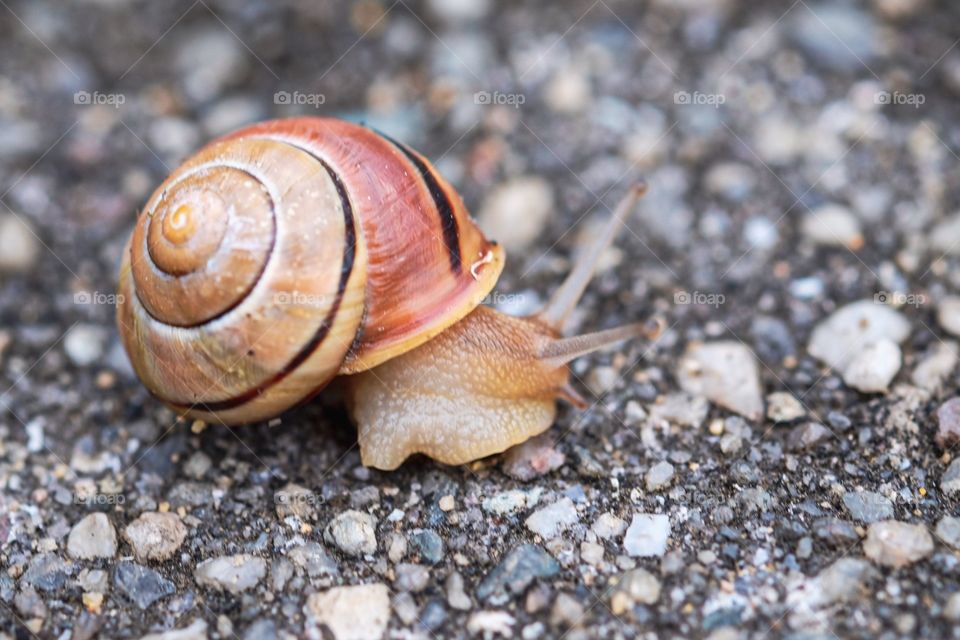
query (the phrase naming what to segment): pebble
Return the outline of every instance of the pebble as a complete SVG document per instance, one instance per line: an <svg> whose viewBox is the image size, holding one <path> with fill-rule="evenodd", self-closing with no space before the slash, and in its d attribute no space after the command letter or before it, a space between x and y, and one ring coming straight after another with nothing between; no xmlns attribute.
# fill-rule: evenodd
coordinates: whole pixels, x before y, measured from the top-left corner
<svg viewBox="0 0 960 640"><path fill-rule="evenodd" d="M940 326L949 333L955 336L960 336L960 296L947 296L940 301L937 307L937 319Z"/></svg>
<svg viewBox="0 0 960 640"><path fill-rule="evenodd" d="M859 221L850 210L845 207L835 204L826 204L808 213L804 218L802 224L802 232L816 244L827 246L842 246L854 250L860 248L864 241Z"/></svg>
<svg viewBox="0 0 960 640"><path fill-rule="evenodd" d="M67 543L67 551L70 556L77 559L112 558L117 552L117 542L116 531L105 513L93 513L86 516L77 523L70 532Z"/></svg>
<svg viewBox="0 0 960 640"><path fill-rule="evenodd" d="M955 592L950 595L943 607L943 616L947 619L953 622L960 622L960 592Z"/></svg>
<svg viewBox="0 0 960 640"><path fill-rule="evenodd" d="M31 557L26 570L21 577L21 582L46 592L58 590L66 583L68 574L73 572L73 565L52 553L41 553Z"/></svg>
<svg viewBox="0 0 960 640"><path fill-rule="evenodd" d="M548 181L538 176L521 176L509 180L495 187L483 202L478 215L479 224L489 238L500 242L507 252L523 252L541 236L548 220L554 209L554 199L552 189Z"/></svg>
<svg viewBox="0 0 960 640"><path fill-rule="evenodd" d="M434 530L428 529L414 532L410 536L410 543L423 560L432 565L438 563L443 559L445 550L444 542L440 535Z"/></svg>
<svg viewBox="0 0 960 640"><path fill-rule="evenodd" d="M634 515L631 523L624 536L623 545L628 555L634 557L645 557L662 556L666 551L671 528L669 516L661 514L648 514L644 513Z"/></svg>
<svg viewBox="0 0 960 640"><path fill-rule="evenodd" d="M207 623L202 619L198 618L186 627L179 629L144 635L140 640L207 640Z"/></svg>
<svg viewBox="0 0 960 640"><path fill-rule="evenodd" d="M808 353L843 373L850 364L868 345L884 340L899 344L907 338L910 332L910 325L902 314L885 304L870 300L861 300L842 307L833 313L814 328L808 346Z"/></svg>
<svg viewBox="0 0 960 640"><path fill-rule="evenodd" d="M333 544L342 551L351 556L359 556L376 553L377 549L376 528L376 520L372 515L354 510L349 510L337 516L329 523L324 532L324 540L329 544Z"/></svg>
<svg viewBox="0 0 960 640"><path fill-rule="evenodd" d="M510 594L521 595L534 580L551 578L560 571L560 564L540 546L532 544L521 544L509 552L493 570L491 570L476 589L476 597L483 602L493 596L504 597Z"/></svg>
<svg viewBox="0 0 960 640"><path fill-rule="evenodd" d="M674 469L673 465L666 461L661 461L649 469L645 475L645 483L647 491L654 491L669 486L673 479L674 475Z"/></svg>
<svg viewBox="0 0 960 640"><path fill-rule="evenodd" d="M422 591L428 586L430 578L430 573L428 568L422 565L411 563L401 563L395 566L395 570L394 586L398 591L415 593Z"/></svg>
<svg viewBox="0 0 960 640"><path fill-rule="evenodd" d="M303 608L308 624L319 629L326 627L336 640L379 640L384 636L390 617L390 597L388 587L380 582L362 585L335 587L309 596Z"/></svg>
<svg viewBox="0 0 960 640"><path fill-rule="evenodd" d="M108 337L106 332L102 327L94 325L81 323L74 326L67 334L64 340L64 350L73 364L79 367L86 367L98 362L103 356Z"/></svg>
<svg viewBox="0 0 960 640"><path fill-rule="evenodd" d="M316 542L308 542L289 549L287 556L293 564L304 570L309 577L325 576L334 576L339 574L337 562L328 554L325 548Z"/></svg>
<svg viewBox="0 0 960 640"><path fill-rule="evenodd" d="M864 553L873 562L893 568L900 568L920 560L931 554L934 548L933 540L925 525L919 524L915 525L892 520L872 523L868 529L866 539L863 544Z"/></svg>
<svg viewBox="0 0 960 640"><path fill-rule="evenodd" d="M665 421L671 424L696 429L700 428L709 413L709 403L706 398L681 392L663 395L655 404L650 405L649 412L651 419Z"/></svg>
<svg viewBox="0 0 960 640"><path fill-rule="evenodd" d="M564 497L554 503L536 511L526 519L525 524L528 529L546 540L553 539L572 525L580 521L573 501L568 497Z"/></svg>
<svg viewBox="0 0 960 640"><path fill-rule="evenodd" d="M654 605L659 601L661 593L661 583L654 575L642 568L638 568L626 572L620 576L611 599L611 609L614 615L622 615L632 609L634 604Z"/></svg>
<svg viewBox="0 0 960 640"><path fill-rule="evenodd" d="M255 587L266 574L266 561L262 558L248 554L238 554L234 555L208 559L198 564L194 572L195 581L200 585L228 591L236 594Z"/></svg>
<svg viewBox="0 0 960 640"><path fill-rule="evenodd" d="M508 638L514 637L513 628L516 621L515 618L505 611L479 611L471 615L467 622L467 630L470 635L482 635L486 638L494 635L498 635Z"/></svg>
<svg viewBox="0 0 960 640"><path fill-rule="evenodd" d="M452 23L459 23L480 20L488 14L492 4L491 0L428 0L427 5L432 13L443 20Z"/></svg>
<svg viewBox="0 0 960 640"><path fill-rule="evenodd" d="M544 101L551 110L563 114L573 114L583 111L590 103L593 96L589 79L586 74L575 65L570 65L557 71L545 87L544 96Z"/></svg>
<svg viewBox="0 0 960 640"><path fill-rule="evenodd" d="M793 428L788 435L786 443L787 448L792 451L805 451L814 448L823 442L830 439L833 434L826 426L817 422L809 422Z"/></svg>
<svg viewBox="0 0 960 640"><path fill-rule="evenodd" d="M801 402L788 392L773 392L767 396L767 417L775 423L787 423L798 419L804 416L806 412Z"/></svg>
<svg viewBox="0 0 960 640"><path fill-rule="evenodd" d="M868 524L884 520L888 520L894 518L894 510L892 502L884 496L870 491L857 491L844 494L843 503L852 518Z"/></svg>
<svg viewBox="0 0 960 640"><path fill-rule="evenodd" d="M936 257L943 255L947 255L954 256L960 254L960 215L955 214L934 225L930 231L928 237L929 244Z"/></svg>
<svg viewBox="0 0 960 640"><path fill-rule="evenodd" d="M922 358L912 374L911 379L914 385L933 393L940 391L946 381L957 365L960 354L960 346L955 340L935 343L930 352Z"/></svg>
<svg viewBox="0 0 960 640"><path fill-rule="evenodd" d="M305 520L311 520L315 518L317 513L316 506L317 500L314 494L310 489L294 483L289 483L274 493L277 517L282 520L290 516L295 516Z"/></svg>
<svg viewBox="0 0 960 640"><path fill-rule="evenodd" d="M549 433L544 433L509 449L503 456L501 469L508 476L523 481L529 481L537 477L543 476L564 465L566 461L565 455L556 449L554 436Z"/></svg>
<svg viewBox="0 0 960 640"><path fill-rule="evenodd" d="M902 357L899 345L888 339L881 339L876 342L865 345L861 351L855 355L844 370L843 375L844 382L849 386L865 393L878 393L887 391L889 385L901 367Z"/></svg>
<svg viewBox="0 0 960 640"><path fill-rule="evenodd" d="M534 506L539 500L542 489L536 488L530 491L512 490L503 491L483 500L482 505L483 510L494 515L507 515Z"/></svg>
<svg viewBox="0 0 960 640"><path fill-rule="evenodd" d="M591 529L598 537L604 540L608 540L616 538L620 536L625 532L627 525L625 521L611 513L602 513L594 522Z"/></svg>
<svg viewBox="0 0 960 640"><path fill-rule="evenodd" d="M159 573L151 569L129 561L122 561L117 566L113 575L113 581L119 591L123 593L141 609L145 609L158 600L175 593L176 589L174 584Z"/></svg>
<svg viewBox="0 0 960 640"><path fill-rule="evenodd" d="M960 491L960 458L955 458L949 465L941 478L940 487L943 492L949 495L953 495Z"/></svg>
<svg viewBox="0 0 960 640"><path fill-rule="evenodd" d="M124 529L124 539L132 546L135 556L140 560L167 560L177 551L184 541L188 532L186 527L176 513L145 512Z"/></svg>
<svg viewBox="0 0 960 640"><path fill-rule="evenodd" d="M451 608L462 611L466 611L472 608L472 602L464 589L464 580L460 573L453 571L448 576L445 582L445 587L447 602Z"/></svg>
<svg viewBox="0 0 960 640"><path fill-rule="evenodd" d="M960 518L952 516L944 516L938 523L935 530L936 537L941 541L956 550L960 550Z"/></svg>
<svg viewBox="0 0 960 640"><path fill-rule="evenodd" d="M839 603L854 601L859 598L866 584L877 577L877 571L865 560L858 558L841 558L822 570L817 576L802 583L801 590L790 594L787 600L788 606L795 607L802 603L814 610Z"/></svg>
<svg viewBox="0 0 960 640"><path fill-rule="evenodd" d="M4 212L0 217L0 273L20 273L25 272L32 268L36 261L39 253L40 243L32 229L32 226L24 216L18 216Z"/></svg>
<svg viewBox="0 0 960 640"><path fill-rule="evenodd" d="M750 349L737 341L721 341L696 345L688 349L677 370L677 378L683 390L694 395L702 396L719 405L752 420L759 420L763 415L763 400L756 358Z"/></svg>
<svg viewBox="0 0 960 640"><path fill-rule="evenodd" d="M852 5L822 2L803 6L804 10L790 14L786 32L804 51L822 65L838 71L863 71L863 64L869 64L876 53L879 36L871 15Z"/></svg>
<svg viewBox="0 0 960 640"><path fill-rule="evenodd" d="M946 448L960 441L960 397L954 397L941 404L937 410L938 430L935 438L937 445L942 448Z"/></svg>
<svg viewBox="0 0 960 640"><path fill-rule="evenodd" d="M557 595L550 613L550 623L557 627L570 628L575 628L583 625L585 614L585 610L580 601L569 594L561 592Z"/></svg>

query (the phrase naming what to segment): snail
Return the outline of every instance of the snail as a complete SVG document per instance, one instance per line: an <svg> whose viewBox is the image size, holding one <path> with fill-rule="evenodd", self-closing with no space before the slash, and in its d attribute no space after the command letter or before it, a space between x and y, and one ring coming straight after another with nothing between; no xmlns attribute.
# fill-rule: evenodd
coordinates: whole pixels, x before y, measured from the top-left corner
<svg viewBox="0 0 960 640"><path fill-rule="evenodd" d="M335 377L342 376L347 409L356 424L363 465L394 470L410 455L419 452L446 464L461 464L497 453L546 430L554 421L558 398L585 408L586 403L569 383L568 362L584 354L654 330L642 323L571 337L562 337L562 328L589 281L597 261L643 192L642 185L630 189L601 233L543 309L531 317L510 317L480 303L492 290L505 264L502 247L484 237L455 191L423 156L401 143L366 127L330 118L290 118L259 123L212 141L178 167L150 197L125 249L120 272L117 319L122 341L138 376L153 395L183 416L233 425L269 419L312 398Z"/></svg>

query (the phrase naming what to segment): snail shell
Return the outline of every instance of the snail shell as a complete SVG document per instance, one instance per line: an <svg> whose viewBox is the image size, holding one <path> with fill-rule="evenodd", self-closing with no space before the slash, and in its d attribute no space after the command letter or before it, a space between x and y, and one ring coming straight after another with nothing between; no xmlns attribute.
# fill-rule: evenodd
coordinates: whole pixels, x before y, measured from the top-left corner
<svg viewBox="0 0 960 640"><path fill-rule="evenodd" d="M138 375L153 394L179 412L195 417L239 424L269 418L312 397L336 375L364 371L423 344L468 314L492 289L503 267L503 250L480 233L458 195L421 154L366 128L334 119L300 118L265 122L241 130L210 143L174 171L149 200L136 225L121 265L118 319L122 340Z"/></svg>

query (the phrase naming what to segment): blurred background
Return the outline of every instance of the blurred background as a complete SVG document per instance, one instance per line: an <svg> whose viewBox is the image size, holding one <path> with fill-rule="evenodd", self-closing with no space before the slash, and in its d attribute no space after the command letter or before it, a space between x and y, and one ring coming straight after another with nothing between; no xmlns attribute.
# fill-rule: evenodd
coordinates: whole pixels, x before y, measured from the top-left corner
<svg viewBox="0 0 960 640"><path fill-rule="evenodd" d="M317 637L335 614L307 596L334 585L388 584L388 633L430 637L767 637L813 630L826 636L948 636L959 613L957 560L939 528L933 556L898 573L859 545L875 515L850 506L844 496L869 492L885 517L934 525L957 510L949 491L933 489L953 455L936 432L935 411L954 394L956 313L941 311L959 283L960 217L957 212L960 73L960 4L930 0L748 2L740 0L505 2L495 0L267 1L0 0L0 568L0 633L15 637L130 637L191 625L198 637ZM131 372L113 325L117 265L140 206L170 171L206 141L251 122L294 115L336 116L368 124L423 152L457 188L488 234L506 245L508 264L491 303L511 313L533 312L565 273L578 244L589 237L633 180L645 178L651 188L579 310L582 327L598 329L659 314L670 328L656 344L631 344L575 363L576 383L594 404L586 414L563 409L551 435L529 448L469 467L447 468L417 459L391 475L361 468L353 431L334 398L295 411L278 427L192 429L150 398ZM899 308L894 382L874 388L806 345L815 326L856 299ZM691 388L680 369L691 346L712 339L749 348L757 366L699 359L749 390ZM177 512L190 533L169 557L144 561L125 529L142 512ZM354 511L373 515L377 551L354 557L321 531L328 522ZM639 511L670 515L670 552L635 553L622 532ZM68 552L71 529L91 512L108 514L93 536L117 537L112 553L91 559ZM195 573L203 560L243 556L253 585L236 591ZM313 495L309 510L291 515L274 504L292 483ZM802 405L790 428L762 416L788 394ZM949 354L934 385L910 376L920 362ZM546 504L556 529L526 519ZM891 367L885 352L865 361L869 372Z"/></svg>

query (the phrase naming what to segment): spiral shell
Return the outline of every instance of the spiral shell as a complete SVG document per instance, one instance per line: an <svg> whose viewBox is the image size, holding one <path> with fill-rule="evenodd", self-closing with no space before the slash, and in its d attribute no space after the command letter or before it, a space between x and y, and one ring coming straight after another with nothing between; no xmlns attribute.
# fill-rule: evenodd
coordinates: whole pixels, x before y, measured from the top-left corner
<svg viewBox="0 0 960 640"><path fill-rule="evenodd" d="M121 336L136 371L152 393L182 414L234 424L269 418L313 396L336 375L364 371L422 344L468 314L493 287L503 266L503 251L480 233L456 193L420 154L364 127L332 119L301 118L260 123L212 142L176 169L151 197L134 230L121 267L118 318Z"/></svg>

